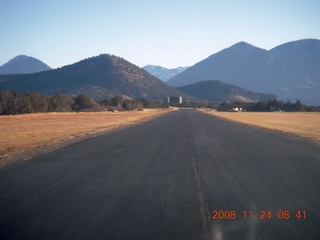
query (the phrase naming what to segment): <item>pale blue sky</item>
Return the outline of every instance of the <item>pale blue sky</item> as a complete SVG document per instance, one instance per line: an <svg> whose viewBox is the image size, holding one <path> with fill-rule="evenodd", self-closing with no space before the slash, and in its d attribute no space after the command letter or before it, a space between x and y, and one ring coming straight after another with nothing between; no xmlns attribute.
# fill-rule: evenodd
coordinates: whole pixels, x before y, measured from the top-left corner
<svg viewBox="0 0 320 240"><path fill-rule="evenodd" d="M307 38L313 38L320 39L320 0L268 0L264 1L244 0L226 0L220 1L210 0L158 0L54 0L0 0L0 66L14 57L22 54L35 57L43 61L53 68L55 68L74 63L83 59L105 53L117 55L141 67L148 64L159 65L169 68L181 66L191 66L210 55L241 41L245 41L258 47L269 49L286 42Z"/></svg>

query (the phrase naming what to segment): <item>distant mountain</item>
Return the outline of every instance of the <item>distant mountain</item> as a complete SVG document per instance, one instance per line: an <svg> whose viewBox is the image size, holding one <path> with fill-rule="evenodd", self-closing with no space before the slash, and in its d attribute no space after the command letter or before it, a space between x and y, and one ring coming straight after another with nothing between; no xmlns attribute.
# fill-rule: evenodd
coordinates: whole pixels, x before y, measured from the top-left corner
<svg viewBox="0 0 320 240"><path fill-rule="evenodd" d="M31 74L7 75L0 75L0 90L15 90L24 93L34 92L44 94L53 95L57 93L61 93L69 96L79 94L85 94L95 99L107 99L116 96L127 96L133 98L143 98L153 100L159 100L166 96L177 96L181 95L186 99L194 100L194 98L190 97L167 85L144 70L119 57L103 54L96 57L89 58L68 66L52 70Z"/></svg>
<svg viewBox="0 0 320 240"><path fill-rule="evenodd" d="M168 69L160 66L151 65L147 65L142 68L154 76L165 82L172 78L176 75L188 69L188 67L180 67L172 69Z"/></svg>
<svg viewBox="0 0 320 240"><path fill-rule="evenodd" d="M279 55L282 55L288 58L294 59L311 68L319 74L320 74L320 40L310 39L304 39L306 40L295 41L280 45L270 50L271 53Z"/></svg>
<svg viewBox="0 0 320 240"><path fill-rule="evenodd" d="M23 55L20 55L12 59L0 67L0 74L15 74L34 73L48 70L52 69L50 67L41 61L35 58Z"/></svg>
<svg viewBox="0 0 320 240"><path fill-rule="evenodd" d="M233 102L237 101L244 102L251 102L261 100L272 100L277 98L277 95L270 94L258 93L223 82L216 80L209 80L205 81L202 81L192 84L175 88L180 91L199 99L212 101L213 102L224 102L229 101Z"/></svg>
<svg viewBox="0 0 320 240"><path fill-rule="evenodd" d="M320 40L310 39L306 39L281 45L269 51L256 47L244 42L241 42L210 56L169 80L167 83L172 86L181 86L205 80L216 79L245 88L252 91L269 93L277 95L281 99L295 101L298 99L302 102L306 104L320 105L320 75L319 71L320 55Z"/></svg>

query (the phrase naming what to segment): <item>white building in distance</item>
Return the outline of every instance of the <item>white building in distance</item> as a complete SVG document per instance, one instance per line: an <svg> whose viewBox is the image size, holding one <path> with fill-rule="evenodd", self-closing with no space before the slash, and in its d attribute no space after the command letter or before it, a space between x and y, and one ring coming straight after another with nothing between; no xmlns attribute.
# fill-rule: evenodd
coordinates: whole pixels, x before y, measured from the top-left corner
<svg viewBox="0 0 320 240"><path fill-rule="evenodd" d="M182 96L175 97L173 96L168 96L164 98L164 102L166 103L173 104L182 104Z"/></svg>

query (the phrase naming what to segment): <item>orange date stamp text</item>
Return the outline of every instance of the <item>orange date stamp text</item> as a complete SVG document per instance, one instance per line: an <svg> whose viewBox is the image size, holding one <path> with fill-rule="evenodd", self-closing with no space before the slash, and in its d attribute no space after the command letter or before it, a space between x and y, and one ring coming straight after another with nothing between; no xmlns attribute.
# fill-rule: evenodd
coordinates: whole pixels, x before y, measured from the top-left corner
<svg viewBox="0 0 320 240"><path fill-rule="evenodd" d="M307 212L304 210L291 211L287 210L279 210L275 211L267 210L260 210L259 212L255 212L252 210L245 210L241 211L231 210L213 210L212 213L212 219L215 220L226 220L247 219L257 219L261 220L276 219L280 220L299 219L306 219L307 217Z"/></svg>

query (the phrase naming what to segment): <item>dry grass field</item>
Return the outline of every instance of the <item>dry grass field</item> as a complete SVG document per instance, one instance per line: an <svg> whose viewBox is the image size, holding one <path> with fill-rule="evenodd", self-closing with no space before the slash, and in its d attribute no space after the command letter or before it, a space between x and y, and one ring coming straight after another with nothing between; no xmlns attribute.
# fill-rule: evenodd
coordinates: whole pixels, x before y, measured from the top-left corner
<svg viewBox="0 0 320 240"><path fill-rule="evenodd" d="M228 112L206 111L207 113L230 120L240 122L246 124L252 125L272 130L295 134L302 137L308 138L320 143L320 113L318 112L315 113L311 112Z"/></svg>
<svg viewBox="0 0 320 240"><path fill-rule="evenodd" d="M0 166L4 165L5 159L15 154L20 153L27 149L42 147L62 142L76 137L80 137L108 130L115 128L132 124L139 122L148 120L154 117L164 114L171 110L146 110L148 111L130 112L119 112L115 113L109 112L83 113L53 113L27 114L11 116L0 116L0 131L1 135L0 142Z"/></svg>

